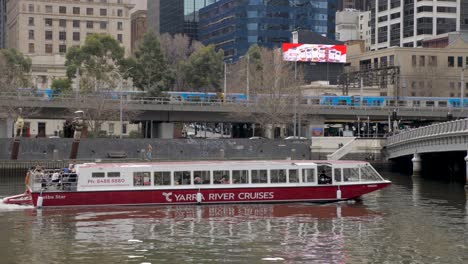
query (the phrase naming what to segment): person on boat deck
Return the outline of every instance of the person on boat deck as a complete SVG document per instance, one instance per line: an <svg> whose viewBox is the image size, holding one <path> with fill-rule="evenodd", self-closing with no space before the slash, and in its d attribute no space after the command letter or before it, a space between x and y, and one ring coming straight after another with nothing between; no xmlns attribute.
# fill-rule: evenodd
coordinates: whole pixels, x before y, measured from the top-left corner
<svg viewBox="0 0 468 264"><path fill-rule="evenodd" d="M59 171L56 170L52 175L51 181L53 182L51 183L59 183L60 179L60 175Z"/></svg>
<svg viewBox="0 0 468 264"><path fill-rule="evenodd" d="M325 170L322 170L321 174L319 176L319 184L331 184L332 182L331 177L327 176L325 172Z"/></svg>

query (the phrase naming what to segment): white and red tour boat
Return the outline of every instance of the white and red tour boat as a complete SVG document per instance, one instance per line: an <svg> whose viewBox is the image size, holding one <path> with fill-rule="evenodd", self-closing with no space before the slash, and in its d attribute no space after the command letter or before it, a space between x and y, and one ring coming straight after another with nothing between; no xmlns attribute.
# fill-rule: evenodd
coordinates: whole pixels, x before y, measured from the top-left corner
<svg viewBox="0 0 468 264"><path fill-rule="evenodd" d="M333 202L360 198L363 195L388 186L391 182L382 178L379 174L369 163L360 161L335 161L284 160L280 161L203 161L181 162L127 163L86 163L74 165L73 170L50 170L39 168L28 172L26 183L27 190L24 194L4 198L4 204L31 204L38 207L75 206L143 205L198 204L225 203L267 203L290 202Z"/></svg>

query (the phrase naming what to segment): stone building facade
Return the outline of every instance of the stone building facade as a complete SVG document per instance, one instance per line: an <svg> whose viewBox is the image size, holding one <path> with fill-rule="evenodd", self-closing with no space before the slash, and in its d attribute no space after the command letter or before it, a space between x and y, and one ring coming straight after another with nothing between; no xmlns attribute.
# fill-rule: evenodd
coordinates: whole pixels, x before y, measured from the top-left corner
<svg viewBox="0 0 468 264"><path fill-rule="evenodd" d="M130 55L131 35L130 11L133 6L128 0L64 0L60 1L44 0L6 0L7 20L6 48L15 48L32 59L32 75L34 85L38 88L49 88L54 78L65 77L65 53L70 47L82 45L89 34L96 33L106 33L116 38L125 48L126 56Z"/></svg>
<svg viewBox="0 0 468 264"><path fill-rule="evenodd" d="M394 84L387 86L385 91L381 89L381 95L396 96L409 96L454 97L458 98L463 94L464 98L468 97L468 72L464 78L465 73L464 69L468 67L468 56L466 50L468 50L468 42L461 37L452 39L450 43L444 48L421 48L395 47L374 51L365 52L360 48L348 46L348 56L349 70L354 71L379 68L383 69L388 66L399 66L399 75Z"/></svg>

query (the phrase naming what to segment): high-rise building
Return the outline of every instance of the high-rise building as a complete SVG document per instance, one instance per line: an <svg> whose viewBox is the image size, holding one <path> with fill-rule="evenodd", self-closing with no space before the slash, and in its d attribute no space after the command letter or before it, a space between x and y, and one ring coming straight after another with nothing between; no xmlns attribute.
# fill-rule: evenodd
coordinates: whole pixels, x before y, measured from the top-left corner
<svg viewBox="0 0 468 264"><path fill-rule="evenodd" d="M365 50L370 50L370 29L369 25L370 15L370 11L361 11L354 9L344 9L346 10L336 12L336 40L343 41L358 40L362 40L365 48Z"/></svg>
<svg viewBox="0 0 468 264"><path fill-rule="evenodd" d="M468 0L440 0L436 1L396 0L372 0L370 3L371 19L370 23L371 27L371 49L376 50L393 46L408 47L417 47L421 46L424 39L445 34L450 32L457 31L461 29L468 28Z"/></svg>
<svg viewBox="0 0 468 264"><path fill-rule="evenodd" d="M6 0L0 0L0 49L5 48L5 44L6 26Z"/></svg>
<svg viewBox="0 0 468 264"><path fill-rule="evenodd" d="M152 29L157 33L164 34L162 33L177 34L185 34L194 39L198 39L198 32L199 10L204 7L216 2L216 0L148 0L148 27Z"/></svg>
<svg viewBox="0 0 468 264"><path fill-rule="evenodd" d="M338 6L338 11L342 11L346 9L354 9L362 11L366 11L368 7L368 2L373 0L338 0L337 4Z"/></svg>
<svg viewBox="0 0 468 264"><path fill-rule="evenodd" d="M284 42L290 42L291 36L291 32L297 29L305 30L309 30L328 37L334 39L335 26L336 1L317 0L313 1L291 1L287 0L265 1L221 0L204 8L200 9L199 38L204 44L213 44L224 50L226 58L237 58L245 53L252 44L256 44L267 47L278 47ZM331 12L332 6L335 9Z"/></svg>
<svg viewBox="0 0 468 264"><path fill-rule="evenodd" d="M89 34L96 33L106 33L116 38L125 48L126 55L130 55L130 10L133 6L126 0L64 0L60 1L40 0L31 1L23 0L6 0L7 14L7 37L6 48L15 48L32 59L32 74L35 85L39 88L48 88L54 78L65 76L65 53L69 47L82 45Z"/></svg>

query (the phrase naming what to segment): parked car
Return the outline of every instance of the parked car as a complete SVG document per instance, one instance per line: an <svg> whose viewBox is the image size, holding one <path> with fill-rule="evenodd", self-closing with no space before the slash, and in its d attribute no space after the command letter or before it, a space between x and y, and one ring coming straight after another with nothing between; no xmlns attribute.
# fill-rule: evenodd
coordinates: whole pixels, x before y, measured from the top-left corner
<svg viewBox="0 0 468 264"><path fill-rule="evenodd" d="M290 136L283 139L288 140L307 140L307 138L305 137L294 136Z"/></svg>

